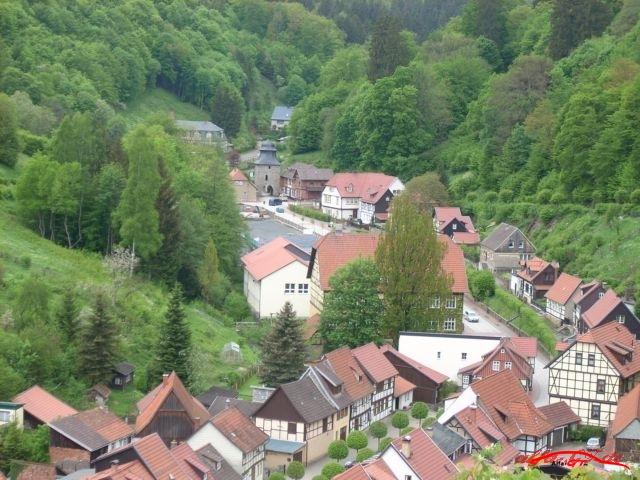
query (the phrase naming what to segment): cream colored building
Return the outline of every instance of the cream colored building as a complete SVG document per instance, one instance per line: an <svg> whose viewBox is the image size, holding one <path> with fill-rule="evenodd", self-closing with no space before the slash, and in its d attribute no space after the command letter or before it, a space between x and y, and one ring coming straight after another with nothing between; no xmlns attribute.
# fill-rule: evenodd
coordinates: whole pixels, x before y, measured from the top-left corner
<svg viewBox="0 0 640 480"><path fill-rule="evenodd" d="M23 405L19 403L9 402L0 402L0 427L1 427L10 423L14 423L18 428L22 429L23 427L24 412Z"/></svg>

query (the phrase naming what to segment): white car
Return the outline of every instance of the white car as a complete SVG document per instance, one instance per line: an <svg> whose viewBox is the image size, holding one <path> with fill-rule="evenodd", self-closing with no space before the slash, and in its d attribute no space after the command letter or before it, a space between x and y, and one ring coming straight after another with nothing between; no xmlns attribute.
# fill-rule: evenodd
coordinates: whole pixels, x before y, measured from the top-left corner
<svg viewBox="0 0 640 480"><path fill-rule="evenodd" d="M586 449L587 451L594 450L599 450L601 447L601 439L598 437L590 437L586 443Z"/></svg>
<svg viewBox="0 0 640 480"><path fill-rule="evenodd" d="M479 321L479 317L475 312L469 311L465 311L464 314L464 319L471 323L478 323Z"/></svg>

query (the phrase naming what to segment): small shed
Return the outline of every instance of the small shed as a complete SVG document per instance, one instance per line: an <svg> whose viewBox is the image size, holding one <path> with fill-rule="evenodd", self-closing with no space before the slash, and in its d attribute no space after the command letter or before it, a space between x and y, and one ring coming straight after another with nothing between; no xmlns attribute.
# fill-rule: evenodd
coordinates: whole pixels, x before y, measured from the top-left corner
<svg viewBox="0 0 640 480"><path fill-rule="evenodd" d="M222 358L225 362L234 363L238 363L243 360L243 356L240 347L237 343L233 342L229 342L224 345L221 354Z"/></svg>
<svg viewBox="0 0 640 480"><path fill-rule="evenodd" d="M120 362L114 366L113 371L113 375L111 383L112 388L123 389L128 385L132 383L134 379L135 368L132 364L125 362Z"/></svg>
<svg viewBox="0 0 640 480"><path fill-rule="evenodd" d="M105 384L99 383L90 388L88 394L89 399L97 404L97 406L101 407L105 406L107 402L110 395L111 391Z"/></svg>

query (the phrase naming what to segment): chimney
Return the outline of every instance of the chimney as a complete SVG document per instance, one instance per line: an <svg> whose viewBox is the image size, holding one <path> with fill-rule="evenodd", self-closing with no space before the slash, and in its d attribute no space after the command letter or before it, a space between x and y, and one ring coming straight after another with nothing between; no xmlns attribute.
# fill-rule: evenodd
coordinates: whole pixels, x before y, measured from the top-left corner
<svg viewBox="0 0 640 480"><path fill-rule="evenodd" d="M407 435L407 436L403 437L402 440L401 450L404 457L408 459L411 458L411 437Z"/></svg>
<svg viewBox="0 0 640 480"><path fill-rule="evenodd" d="M119 460L117 459L115 459L111 461L111 471L115 473L116 472L117 472L118 467L119 463Z"/></svg>
<svg viewBox="0 0 640 480"><path fill-rule="evenodd" d="M162 381L163 385L167 385L168 381L169 374L167 373L163 373L163 376Z"/></svg>
<svg viewBox="0 0 640 480"><path fill-rule="evenodd" d="M178 445L176 440L174 438L170 443L170 449L172 449L176 447Z"/></svg>
<svg viewBox="0 0 640 480"><path fill-rule="evenodd" d="M225 401L225 409L228 409L230 406L230 398L227 398Z"/></svg>

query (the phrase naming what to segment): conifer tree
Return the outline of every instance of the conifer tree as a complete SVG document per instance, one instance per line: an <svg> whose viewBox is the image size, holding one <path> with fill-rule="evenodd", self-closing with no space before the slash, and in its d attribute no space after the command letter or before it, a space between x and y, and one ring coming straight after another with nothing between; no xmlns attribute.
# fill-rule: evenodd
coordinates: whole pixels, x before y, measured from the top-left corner
<svg viewBox="0 0 640 480"><path fill-rule="evenodd" d="M183 307L183 296L180 284L176 284L171 292L168 309L165 318L165 322L162 329L157 351L156 373L158 377L165 373L175 371L185 386L189 386L191 382L192 367L191 360L192 343L190 330L187 323Z"/></svg>
<svg viewBox="0 0 640 480"><path fill-rule="evenodd" d="M110 315L104 294L98 292L93 310L84 329L80 349L80 361L82 374L93 384L106 380L110 374L115 360L117 347L117 334L116 327Z"/></svg>
<svg viewBox="0 0 640 480"><path fill-rule="evenodd" d="M200 284L203 296L208 303L213 303L216 298L216 287L219 286L222 280L222 275L219 269L219 260L215 244L211 238L210 238L205 249L202 262L197 272L198 280Z"/></svg>
<svg viewBox="0 0 640 480"><path fill-rule="evenodd" d="M369 51L370 55L369 66L369 79L373 81L386 76L392 75L398 66L405 65L409 63L411 59L411 53L406 41L401 34L401 28L400 24L396 18L388 15L383 15L376 23L372 33Z"/></svg>
<svg viewBox="0 0 640 480"><path fill-rule="evenodd" d="M67 288L64 293L58 310L56 316L58 327L64 338L67 343L71 343L74 342L78 335L79 324L78 311L74 289Z"/></svg>
<svg viewBox="0 0 640 480"><path fill-rule="evenodd" d="M0 163L8 166L13 167L17 161L18 155L20 151L20 143L18 137L18 118L15 106L9 97L5 93L0 93Z"/></svg>
<svg viewBox="0 0 640 480"><path fill-rule="evenodd" d="M262 349L263 380L267 386L275 386L297 380L304 369L304 364L306 349L302 334L302 325L296 314L290 302L286 302L283 307L277 315L273 328L265 338Z"/></svg>
<svg viewBox="0 0 640 480"><path fill-rule="evenodd" d="M244 102L242 97L236 88L228 84L222 84L217 88L211 103L211 114L212 120L223 128L228 137L235 137L239 131L242 123L242 116L244 109Z"/></svg>

